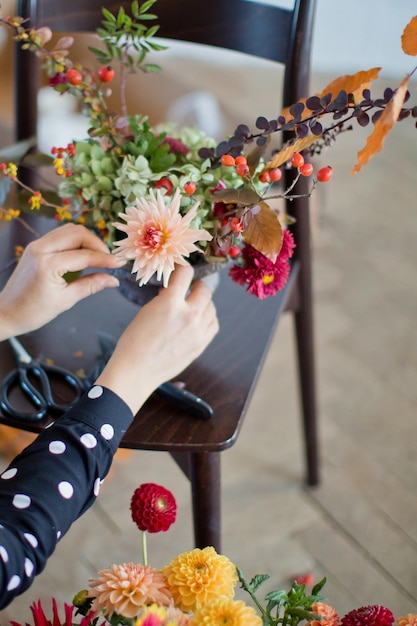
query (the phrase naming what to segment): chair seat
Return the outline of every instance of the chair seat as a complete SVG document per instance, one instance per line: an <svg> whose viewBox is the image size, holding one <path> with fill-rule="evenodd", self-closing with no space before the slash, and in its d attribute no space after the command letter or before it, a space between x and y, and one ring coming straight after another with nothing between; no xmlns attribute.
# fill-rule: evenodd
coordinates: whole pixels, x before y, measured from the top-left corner
<svg viewBox="0 0 417 626"><path fill-rule="evenodd" d="M242 422L277 320L285 306L296 276L297 268L293 267L291 277L285 289L272 298L261 301L232 282L225 270L221 271L220 282L214 297L220 321L220 332L208 349L180 376L189 390L202 398L212 406L214 414L211 420L203 420L192 416L154 395L141 409L122 441L122 448L164 450L170 452L222 451L235 443ZM21 338L27 350L38 359L52 359L54 363L75 371L83 370L87 373L93 368L100 356L97 332L107 332L117 338L139 309L116 289L110 289L90 297L43 328ZM12 350L6 341L0 344L0 379L15 366ZM37 424L22 424L3 416L2 423L37 432L48 424L52 418L46 418ZM5 267L9 259L0 251L0 266ZM7 246L0 243L0 250L7 251ZM3 231L0 242L7 234Z"/></svg>

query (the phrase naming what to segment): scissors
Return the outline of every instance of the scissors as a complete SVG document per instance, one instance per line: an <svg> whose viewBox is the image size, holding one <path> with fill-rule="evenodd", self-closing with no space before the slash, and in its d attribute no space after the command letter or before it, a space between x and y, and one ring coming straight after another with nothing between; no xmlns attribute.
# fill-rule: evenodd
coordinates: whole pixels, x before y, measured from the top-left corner
<svg viewBox="0 0 417 626"><path fill-rule="evenodd" d="M71 372L61 367L40 363L33 359L18 340L13 337L8 340L15 354L17 362L17 368L9 373L2 382L0 390L0 406L3 412L8 416L21 421L36 422L44 418L48 412L62 414L74 404L81 396L84 390L83 384L79 378ZM11 402L10 395L14 387L19 387L33 407L33 411L25 411L18 408ZM71 392L72 401L62 403L55 399L51 384L53 379L61 381ZM32 381L37 380L37 387Z"/></svg>
<svg viewBox="0 0 417 626"><path fill-rule="evenodd" d="M188 391L187 389L180 387L171 382L167 382L160 385L155 391L155 393L172 404L176 407L188 413L194 417L209 420L213 415L213 410L211 406L201 398ZM101 351L101 358L86 378L86 385L92 385L94 381L102 371L110 358L116 346L117 341L112 335L99 331L97 334Z"/></svg>

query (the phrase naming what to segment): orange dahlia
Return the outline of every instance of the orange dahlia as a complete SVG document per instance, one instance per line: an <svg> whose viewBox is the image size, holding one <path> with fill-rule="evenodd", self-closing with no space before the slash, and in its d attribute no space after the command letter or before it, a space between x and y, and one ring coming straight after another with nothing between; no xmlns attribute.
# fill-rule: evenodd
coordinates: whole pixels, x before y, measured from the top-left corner
<svg viewBox="0 0 417 626"><path fill-rule="evenodd" d="M339 616L335 609L329 605L325 603L321 602L317 602L312 605L311 610L314 614L319 616L322 618L319 620L312 620L309 622L309 626L338 626L340 622Z"/></svg>
<svg viewBox="0 0 417 626"><path fill-rule="evenodd" d="M168 587L176 606L185 611L193 611L200 608L211 600L219 596L234 597L234 588L238 579L235 565L225 556L217 554L213 547L207 547L203 549L196 549L181 554L172 560L170 564L160 570L165 574Z"/></svg>
<svg viewBox="0 0 417 626"><path fill-rule="evenodd" d="M248 606L242 601L235 601L230 598L219 597L198 609L193 616L190 622L190 626L217 626L220 624L226 624L229 626L262 626L263 622L260 616L257 615L254 608Z"/></svg>
<svg viewBox="0 0 417 626"><path fill-rule="evenodd" d="M417 615L415 614L407 614L407 616L403 616L396 619L397 622L399 626L417 626Z"/></svg>
<svg viewBox="0 0 417 626"><path fill-rule="evenodd" d="M115 613L121 616L131 618L135 617L143 606L154 603L165 606L169 605L171 598L164 575L150 566L130 563L129 564L115 565L108 569L100 570L98 578L89 580L90 589L89 596L93 598L92 610L97 611L104 611L109 618Z"/></svg>

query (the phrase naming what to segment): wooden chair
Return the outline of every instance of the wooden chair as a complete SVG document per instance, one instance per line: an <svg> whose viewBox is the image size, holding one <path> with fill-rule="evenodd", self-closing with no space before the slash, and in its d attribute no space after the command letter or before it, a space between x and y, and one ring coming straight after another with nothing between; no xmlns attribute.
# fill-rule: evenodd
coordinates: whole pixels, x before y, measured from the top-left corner
<svg viewBox="0 0 417 626"><path fill-rule="evenodd" d="M297 245L289 281L286 288L275 297L261 302L231 282L225 272L214 297L220 318L221 331L207 352L181 375L188 388L211 404L215 414L210 421L200 421L174 408L155 396L150 399L136 417L122 444L126 448L168 451L179 464L191 482L196 546L214 545L220 551L220 453L235 443L277 321L284 310L290 310L294 317L299 369L300 393L305 439L307 485L316 485L319 480L314 359L309 200L305 197L293 200L289 211L296 219L293 230ZM315 0L295 0L292 10L241 0L211 0L202 4L191 0L159 0L155 6L162 37L227 48L275 61L285 66L282 102L277 102L277 111L309 94L309 67ZM118 337L135 312L135 307L118 293L113 290L91 297L41 330L20 339L35 356L53 358L55 362L75 370L82 367L87 370L95 364L99 350L95 330L107 331ZM50 0L17 0L17 13L30 19L32 25L48 25L55 31L94 31L101 21L103 3L112 11L127 3L99 0L72 0L68 4ZM17 48L16 56L16 139L23 139L36 134L36 95L39 84L37 61L34 56ZM0 235L1 268L13 255L13 242L24 244L29 235L14 224ZM13 355L5 342L0 347L0 378L14 365ZM298 183L298 194L306 190L305 178ZM78 348L84 353L81 361L73 356ZM279 420L279 401L273 410ZM4 417L4 423L20 427ZM288 184L291 174L289 170L286 174ZM275 90L268 85L274 99Z"/></svg>

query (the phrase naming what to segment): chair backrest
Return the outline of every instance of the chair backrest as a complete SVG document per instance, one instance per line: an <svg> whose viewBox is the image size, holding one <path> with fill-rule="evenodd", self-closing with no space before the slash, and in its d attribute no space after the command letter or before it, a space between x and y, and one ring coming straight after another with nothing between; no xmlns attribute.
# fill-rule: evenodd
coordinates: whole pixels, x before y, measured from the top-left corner
<svg viewBox="0 0 417 626"><path fill-rule="evenodd" d="M310 54L315 0L295 0L293 10L246 0L211 0L205 3L197 3L193 0L158 0L155 7L160 26L159 37L210 45L242 52L284 64L286 69L284 82L283 105L287 106L307 94L309 83ZM120 5L129 6L131 2L118 2L99 0L73 0L69 3L61 3L54 0L17 0L17 13L30 20L30 24L37 26L48 24L54 31L92 32L101 24L103 3L111 11L116 11ZM36 57L16 46L16 76L20 77L16 82L16 134L18 140L36 134L36 92L39 86Z"/></svg>
<svg viewBox="0 0 417 626"><path fill-rule="evenodd" d="M277 111L309 94L310 57L315 6L315 0L294 0L294 5L291 9L245 0L210 0L204 3L193 0L157 0L154 9L160 25L158 36L164 38L209 45L245 53L277 62L285 66L282 101L277 103ZM49 25L53 31L84 32L94 31L101 25L103 4L111 11L116 12L120 6L129 7L132 2L115 2L111 0L73 0L64 3L53 0L17 0L17 14L29 19L32 26ZM36 97L40 83L39 69L36 57L16 44L15 75L16 140L35 136L37 123ZM291 213L296 219L294 234L296 239L309 239L308 210L308 197L291 202ZM307 180L302 177L298 184L297 191L301 196L307 192ZM286 173L286 182L290 185L293 174L289 169ZM300 241L297 241L296 257L301 255ZM276 92L267 84L273 96L279 93L277 84Z"/></svg>

